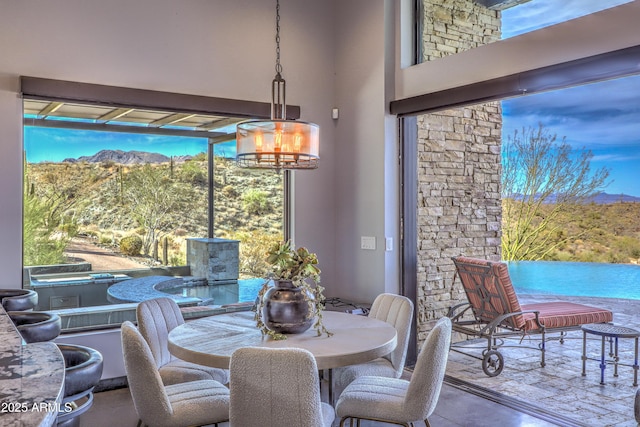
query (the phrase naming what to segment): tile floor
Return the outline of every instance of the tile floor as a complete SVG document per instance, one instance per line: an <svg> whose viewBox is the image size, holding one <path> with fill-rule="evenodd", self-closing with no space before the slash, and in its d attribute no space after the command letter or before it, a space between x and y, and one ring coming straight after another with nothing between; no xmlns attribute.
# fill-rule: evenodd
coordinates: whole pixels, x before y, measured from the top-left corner
<svg viewBox="0 0 640 427"><path fill-rule="evenodd" d="M498 426L502 427L537 426L543 427L556 425L517 411L466 392L445 384L442 390L438 404L434 413L429 420L432 427L456 427L460 426L473 427ZM135 427L137 423L137 417L127 388L122 388L105 392L96 393L94 403L91 409L81 416L80 423L81 427ZM360 427L368 427L389 426L382 423L363 421ZM334 426L339 426L339 420L335 420ZM228 427L227 422L220 427Z"/></svg>
<svg viewBox="0 0 640 427"><path fill-rule="evenodd" d="M627 366L619 366L619 377L613 377L613 367L608 364L605 370L605 385L600 384L599 360L587 360L586 376L582 377L582 331L569 332L564 344L554 341L547 343L546 367L540 368L540 352L534 348L525 348L514 340L514 347L500 349L505 361L503 372L498 376L491 378L482 373L481 360L451 351L447 367L447 375L466 382L519 400L526 400L546 410L575 421L575 425L600 427L604 426L637 427L634 415L634 397L638 387L633 385L633 362L634 358L633 339L619 339L619 362ZM540 296L520 296L521 303L552 301L561 298L574 302L611 309L614 314L614 324L640 329L640 301L603 298ZM587 357L594 358L599 357L601 337L589 336L587 343ZM471 344L464 350L479 357L481 349L471 349ZM540 341L529 341L526 337L522 345L536 345ZM481 340L480 347L486 346L486 340Z"/></svg>

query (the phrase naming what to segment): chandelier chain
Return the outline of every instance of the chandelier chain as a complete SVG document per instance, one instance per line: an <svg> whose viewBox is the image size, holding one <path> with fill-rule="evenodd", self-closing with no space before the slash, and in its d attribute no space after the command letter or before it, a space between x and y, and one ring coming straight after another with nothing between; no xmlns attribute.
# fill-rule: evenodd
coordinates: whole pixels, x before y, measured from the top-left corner
<svg viewBox="0 0 640 427"><path fill-rule="evenodd" d="M279 76L282 72L282 66L280 62L280 7L279 0L277 0L276 13L276 39L275 37L276 43L276 60L275 71Z"/></svg>

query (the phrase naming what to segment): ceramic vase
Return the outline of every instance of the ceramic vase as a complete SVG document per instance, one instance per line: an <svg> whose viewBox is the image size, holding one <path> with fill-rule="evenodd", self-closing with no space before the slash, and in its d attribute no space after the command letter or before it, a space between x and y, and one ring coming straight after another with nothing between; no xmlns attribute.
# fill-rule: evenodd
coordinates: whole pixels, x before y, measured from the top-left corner
<svg viewBox="0 0 640 427"><path fill-rule="evenodd" d="M305 289L296 286L290 281L275 281L274 286L267 291L263 297L262 318L265 325L268 329L277 333L288 334L294 334L301 333L309 329L313 322L313 314L310 315L310 307L308 303L308 299L313 299L313 296L307 293Z"/></svg>

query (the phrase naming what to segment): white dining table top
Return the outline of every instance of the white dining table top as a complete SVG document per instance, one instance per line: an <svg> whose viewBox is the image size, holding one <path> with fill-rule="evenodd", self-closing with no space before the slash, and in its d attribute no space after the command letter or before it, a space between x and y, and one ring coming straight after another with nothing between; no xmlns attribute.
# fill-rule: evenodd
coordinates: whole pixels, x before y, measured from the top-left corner
<svg viewBox="0 0 640 427"><path fill-rule="evenodd" d="M267 336L263 336L256 326L253 312L240 312L211 316L191 321L177 327L169 333L168 342L169 351L175 356L183 360L202 365L228 369L231 356L236 349L243 347L259 347L282 348L293 347L306 349L314 355L318 369L328 369L366 362L388 354L396 347L396 331L393 326L383 321L368 317L333 311L323 311L323 321L326 327L333 334L330 338L325 335L319 336L313 327L302 334L288 334L286 340L275 340Z"/></svg>

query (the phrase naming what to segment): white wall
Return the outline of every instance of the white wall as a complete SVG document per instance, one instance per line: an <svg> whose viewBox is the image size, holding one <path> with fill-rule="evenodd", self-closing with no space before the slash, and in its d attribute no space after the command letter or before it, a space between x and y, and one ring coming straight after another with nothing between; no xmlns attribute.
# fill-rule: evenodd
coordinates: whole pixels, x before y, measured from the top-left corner
<svg viewBox="0 0 640 427"><path fill-rule="evenodd" d="M336 2L336 28L335 53L336 61L335 106L339 108L340 116L336 123L336 165L338 209L336 242L340 268L338 275L340 286L335 288L332 294L360 302L370 302L380 293L386 290L398 291L397 270L397 243L394 252L385 253L384 239L387 235L397 241L397 206L394 202L397 187L387 186L388 174L396 175L397 169L389 169L385 163L385 156L388 145L395 146L395 132L388 132L389 127L394 128L395 120L385 121L386 104L386 62L388 49L393 47L386 44L388 37L394 35L387 27L393 24L385 21L385 4L390 4L382 0L352 0ZM371 236L376 238L376 250L360 250L361 236ZM387 229L385 220L390 216L396 216Z"/></svg>

